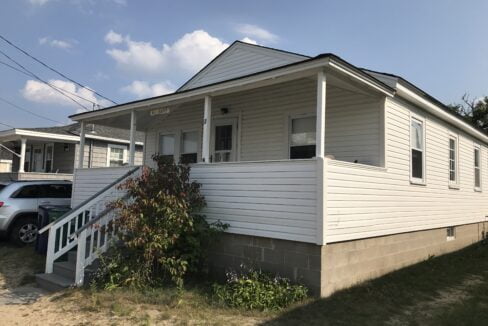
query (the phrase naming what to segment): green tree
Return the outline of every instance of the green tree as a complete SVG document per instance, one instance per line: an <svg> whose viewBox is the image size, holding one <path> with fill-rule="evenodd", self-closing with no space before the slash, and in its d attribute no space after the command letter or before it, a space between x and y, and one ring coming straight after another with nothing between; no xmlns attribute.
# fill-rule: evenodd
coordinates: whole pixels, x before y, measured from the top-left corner
<svg viewBox="0 0 488 326"><path fill-rule="evenodd" d="M470 99L466 93L462 98L462 103L458 104L454 104L448 105L448 109L453 112L459 115L469 122L484 130L488 132L488 96L484 96L483 98L479 98L474 100Z"/></svg>

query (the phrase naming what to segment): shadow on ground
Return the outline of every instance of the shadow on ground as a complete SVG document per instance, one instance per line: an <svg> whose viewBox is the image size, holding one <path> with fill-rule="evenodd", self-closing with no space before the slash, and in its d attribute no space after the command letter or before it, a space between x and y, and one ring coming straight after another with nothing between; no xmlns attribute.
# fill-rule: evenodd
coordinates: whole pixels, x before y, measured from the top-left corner
<svg viewBox="0 0 488 326"><path fill-rule="evenodd" d="M45 292L35 286L35 274L42 272L44 261L43 257L35 253L33 247L17 247L10 244L4 240L0 240L0 305L11 304L24 304L32 302L36 300L45 293Z"/></svg>
<svg viewBox="0 0 488 326"><path fill-rule="evenodd" d="M329 298L314 300L294 308L264 323L269 326L274 325L488 325L488 245L480 243L457 252L428 260L392 273L380 278L337 293Z"/></svg>

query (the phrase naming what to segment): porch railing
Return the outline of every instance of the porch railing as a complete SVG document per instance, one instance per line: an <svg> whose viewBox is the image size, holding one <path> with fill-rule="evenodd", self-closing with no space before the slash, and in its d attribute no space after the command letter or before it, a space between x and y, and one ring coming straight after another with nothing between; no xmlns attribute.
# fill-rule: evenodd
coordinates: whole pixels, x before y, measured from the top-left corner
<svg viewBox="0 0 488 326"><path fill-rule="evenodd" d="M39 234L49 231L49 236L46 261L45 273L49 274L53 272L53 265L56 260L77 246L77 251L76 274L75 281L76 285L82 285L84 280L84 270L88 266L96 259L98 254L105 252L108 248L109 240L113 233L109 226L112 221L116 218L115 212L110 208L109 203L126 195L124 191L118 188L128 177L135 177L141 172L141 167L137 167L132 169L68 212L55 221L40 230Z"/></svg>

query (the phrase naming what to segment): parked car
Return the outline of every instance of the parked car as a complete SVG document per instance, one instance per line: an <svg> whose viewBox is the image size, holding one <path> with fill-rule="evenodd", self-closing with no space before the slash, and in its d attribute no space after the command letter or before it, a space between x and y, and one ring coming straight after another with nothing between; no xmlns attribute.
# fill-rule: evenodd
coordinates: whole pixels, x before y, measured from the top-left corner
<svg viewBox="0 0 488 326"><path fill-rule="evenodd" d="M0 233L9 237L12 242L21 245L31 244L35 242L38 234L37 219L39 205L70 205L72 186L71 181L50 181L13 181L9 183L0 183Z"/></svg>

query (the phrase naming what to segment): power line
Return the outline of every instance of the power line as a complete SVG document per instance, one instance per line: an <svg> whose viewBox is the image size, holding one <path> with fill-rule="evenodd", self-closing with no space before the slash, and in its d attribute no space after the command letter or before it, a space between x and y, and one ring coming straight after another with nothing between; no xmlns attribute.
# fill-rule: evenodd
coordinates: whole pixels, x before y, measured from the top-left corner
<svg viewBox="0 0 488 326"><path fill-rule="evenodd" d="M111 102L116 105L117 103L114 101L87 87L68 77L62 73L55 69L50 66L39 59L30 54L26 51L17 46L0 34L0 38L10 45L18 50L24 54L42 65L48 69L56 73L66 79L76 84L81 87L89 90L93 92L97 95Z"/></svg>
<svg viewBox="0 0 488 326"><path fill-rule="evenodd" d="M0 49L0 54L4 55L6 58L13 62L18 66L33 76L40 81L44 83L60 94L66 97L87 111L91 111L88 108L76 100L72 98L58 89L54 87L42 79L26 68L21 64L9 56L4 52Z"/></svg>
<svg viewBox="0 0 488 326"><path fill-rule="evenodd" d="M11 128L16 128L12 126L4 123L0 122L0 126L1 125Z"/></svg>
<svg viewBox="0 0 488 326"><path fill-rule="evenodd" d="M77 94L61 88L49 82L39 80L43 83L51 87L53 87L63 92L65 92L85 101L89 102L96 106L100 106L99 104L83 97ZM30 77L35 78L37 79L35 75L22 70L15 67L5 62L1 61L0 60L0 64L1 64L11 69Z"/></svg>
<svg viewBox="0 0 488 326"><path fill-rule="evenodd" d="M13 107L30 114L39 118L47 120L53 122L61 124L65 124L62 122L45 117L37 114L31 111L21 107L1 97L0 96L0 101L1 101L8 104Z"/></svg>

